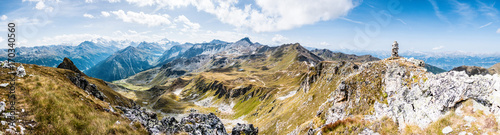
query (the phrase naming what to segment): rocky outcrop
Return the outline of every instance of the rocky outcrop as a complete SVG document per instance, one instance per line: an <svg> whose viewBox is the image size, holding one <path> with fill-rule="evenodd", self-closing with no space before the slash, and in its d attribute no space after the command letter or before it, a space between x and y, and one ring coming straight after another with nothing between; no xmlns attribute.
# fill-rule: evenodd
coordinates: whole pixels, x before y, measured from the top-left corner
<svg viewBox="0 0 500 135"><path fill-rule="evenodd" d="M386 117L393 121L401 132L408 125L417 126L423 129L427 128L432 122L437 122L448 114L463 107L464 102L473 102L475 106L484 110L484 116L494 116L496 119L496 123L500 123L500 75L474 75L470 76L464 71L452 71L439 74L428 73L425 67L420 66L420 60L401 58L397 59L389 59L361 64L359 69L344 77L337 81L336 89L330 93L326 102L320 106L316 116L321 117L325 117L326 124L333 123L340 120L344 120L356 115L363 115L363 120L370 121L375 121L380 120ZM339 70L333 65L321 67L321 70L315 69L321 77L317 77L317 83L329 82L328 77ZM376 128L367 128L360 134L375 134L371 130L378 132ZM319 128L313 130L316 135Z"/></svg>
<svg viewBox="0 0 500 135"><path fill-rule="evenodd" d="M82 76L80 75L82 74L75 73L75 74L67 76L71 82L80 88L84 90L88 93L103 101L106 97L97 87L97 86L91 83L86 79Z"/></svg>
<svg viewBox="0 0 500 135"><path fill-rule="evenodd" d="M388 116L397 122L400 128L404 128L406 124L415 124L422 128L427 127L429 123L436 121L443 116L447 112L456 108L461 105L461 102L468 100L473 100L488 108L496 116L498 121L500 114L500 102L497 100L500 96L500 79L498 75L493 76L489 75L485 76L471 76L466 72L452 71L445 73L435 75L427 72L421 68L408 69L408 67L401 67L397 62L388 62L386 73L384 77L385 88L384 92L388 95L386 104L384 103L376 102L374 106L375 111L374 116L380 118L384 116Z"/></svg>
<svg viewBox="0 0 500 135"><path fill-rule="evenodd" d="M125 112L123 115L132 121L141 123L151 134L172 134L187 133L191 135L226 135L228 134L225 129L223 124L219 118L215 114L211 113L207 114L191 113L188 116L184 117L179 121L172 117L165 117L161 120L158 120L156 113L152 112L142 109L137 106L132 108L129 108L118 106L115 107ZM251 135L256 135L258 132L258 128L254 128L252 124L247 125L245 124L237 124L239 125L233 128L233 134L238 133L245 133Z"/></svg>
<svg viewBox="0 0 500 135"><path fill-rule="evenodd" d="M62 62L56 67L58 68L67 69L75 72L78 73L83 76L87 76L84 73L79 70L69 58L65 57L63 61L64 62Z"/></svg>
<svg viewBox="0 0 500 135"><path fill-rule="evenodd" d="M253 124L243 124L237 123L237 124L232 130L232 135L257 135L258 133L258 128L254 128Z"/></svg>
<svg viewBox="0 0 500 135"><path fill-rule="evenodd" d="M489 72L491 71L488 70L488 69L480 67L474 66L467 66L463 65L465 66L456 67L449 71L465 71L465 73L469 76L477 75L481 75L494 74Z"/></svg>

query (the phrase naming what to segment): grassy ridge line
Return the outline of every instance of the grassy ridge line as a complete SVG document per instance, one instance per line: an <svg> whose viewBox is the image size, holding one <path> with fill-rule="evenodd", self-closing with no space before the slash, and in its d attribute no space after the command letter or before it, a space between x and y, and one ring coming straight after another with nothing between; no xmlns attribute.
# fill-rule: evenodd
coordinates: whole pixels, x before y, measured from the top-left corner
<svg viewBox="0 0 500 135"><path fill-rule="evenodd" d="M98 99L88 94L83 90L74 85L67 77L68 74L74 74L74 72L69 70L41 66L28 64L23 64L28 75L16 81L16 93L18 104L16 104L19 113L22 109L27 110L19 115L22 122L18 123L24 125L31 124L35 125L34 128L27 131L28 134L148 134L140 125L132 126L129 125L130 121L128 119L121 117L119 113L106 112L104 109L110 109L109 104ZM86 77L88 81L94 84L108 97L107 101L110 101L112 105L130 106L132 104L130 100L111 90L102 80ZM8 76L6 75L7 69L0 69L0 80L6 80ZM7 99L7 90L4 88L0 91L2 99ZM7 128L3 125L2 129Z"/></svg>

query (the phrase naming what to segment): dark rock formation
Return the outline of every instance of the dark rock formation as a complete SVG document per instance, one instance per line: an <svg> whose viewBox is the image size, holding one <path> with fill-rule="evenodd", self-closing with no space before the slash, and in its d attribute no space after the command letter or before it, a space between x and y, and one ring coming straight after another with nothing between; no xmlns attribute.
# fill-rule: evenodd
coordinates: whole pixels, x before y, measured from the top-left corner
<svg viewBox="0 0 500 135"><path fill-rule="evenodd" d="M157 119L156 113L141 109L137 106L131 108L116 106L116 107L124 112L124 116L132 121L136 121L140 123L152 134L171 134L188 133L191 135L227 135L227 133L222 122L216 115L212 113L206 114L192 113L178 121L172 117L165 117L161 120ZM243 124L239 124L233 128L233 134L238 133L244 133L250 135L256 135L258 132L258 128L254 128L252 124L247 125Z"/></svg>
<svg viewBox="0 0 500 135"><path fill-rule="evenodd" d="M456 67L449 71L465 71L468 76L477 75L486 75L491 73L488 70L488 69L480 67L474 66L467 66L463 65L465 66Z"/></svg>
<svg viewBox="0 0 500 135"><path fill-rule="evenodd" d="M87 76L84 73L79 70L69 58L65 57L62 63L61 63L56 67L58 68L67 69L75 72L78 73L83 76Z"/></svg>
<svg viewBox="0 0 500 135"><path fill-rule="evenodd" d="M336 102L339 102L346 101L348 97L348 87L350 86L346 85L345 81L342 81L340 85L338 87L336 91L336 95L335 96Z"/></svg>
<svg viewBox="0 0 500 135"><path fill-rule="evenodd" d="M85 78L81 76L82 75L77 73L74 75L69 75L68 77L72 83L79 87L80 88L84 90L90 94L103 101L105 100L103 99L107 97L102 93L102 92L98 90L97 86L89 82Z"/></svg>
<svg viewBox="0 0 500 135"><path fill-rule="evenodd" d="M237 124L232 130L232 135L257 135L258 133L258 128L254 128L253 125L254 124L243 124L237 123Z"/></svg>

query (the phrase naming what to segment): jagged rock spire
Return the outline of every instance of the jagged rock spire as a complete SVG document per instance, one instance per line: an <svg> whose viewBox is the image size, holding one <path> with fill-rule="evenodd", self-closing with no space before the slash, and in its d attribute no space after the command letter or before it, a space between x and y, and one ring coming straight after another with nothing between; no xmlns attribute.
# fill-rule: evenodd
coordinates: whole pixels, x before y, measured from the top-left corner
<svg viewBox="0 0 500 135"><path fill-rule="evenodd" d="M56 67L59 68L68 69L80 74L80 75L85 76L87 76L84 73L79 70L69 58L65 57L62 63L61 63Z"/></svg>

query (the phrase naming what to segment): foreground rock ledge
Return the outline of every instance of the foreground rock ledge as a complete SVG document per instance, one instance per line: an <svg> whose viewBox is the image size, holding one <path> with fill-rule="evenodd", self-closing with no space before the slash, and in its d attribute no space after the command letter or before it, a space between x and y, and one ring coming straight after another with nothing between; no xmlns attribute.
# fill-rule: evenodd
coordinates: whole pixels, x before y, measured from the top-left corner
<svg viewBox="0 0 500 135"><path fill-rule="evenodd" d="M128 108L119 106L115 106L124 112L124 116L130 119L132 122L131 124L138 122L146 128L150 134L169 134L188 133L191 135L228 135L223 124L219 118L215 114L211 113L207 114L191 113L187 116L182 118L180 122L172 117L166 117L159 121L156 113L147 110L143 108L142 109L137 106L132 108ZM258 128L254 128L252 124L239 124L232 129L232 134L235 135L245 134L246 135L258 135Z"/></svg>

